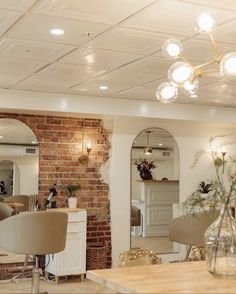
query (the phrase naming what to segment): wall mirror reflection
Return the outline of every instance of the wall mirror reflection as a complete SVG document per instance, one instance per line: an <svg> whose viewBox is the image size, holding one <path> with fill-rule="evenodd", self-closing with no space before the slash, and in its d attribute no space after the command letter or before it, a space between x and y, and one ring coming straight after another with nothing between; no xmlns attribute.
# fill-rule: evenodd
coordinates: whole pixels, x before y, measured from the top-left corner
<svg viewBox="0 0 236 294"><path fill-rule="evenodd" d="M145 248L150 249L159 254L174 253L179 252L179 245L169 240L169 222L175 215L176 207L179 203L179 152L177 144L173 136L165 130L160 128L150 128L141 132L135 139L132 146L131 157L131 213L131 248Z"/></svg>
<svg viewBox="0 0 236 294"><path fill-rule="evenodd" d="M19 120L8 118L1 118L0 121L0 194L6 197L14 195L32 195L38 193L38 167L39 163L38 154L38 144L37 139L33 131L25 124Z"/></svg>
<svg viewBox="0 0 236 294"><path fill-rule="evenodd" d="M18 120L10 118L1 118L0 121L0 201L8 201L10 196L27 195L29 196L38 194L38 169L39 165L38 146L38 141L33 131L24 123ZM13 254L0 248L0 264L12 264L24 261L24 255ZM10 203L15 205L18 203ZM36 196L32 196L31 199ZM17 214L17 210L15 206L16 212Z"/></svg>

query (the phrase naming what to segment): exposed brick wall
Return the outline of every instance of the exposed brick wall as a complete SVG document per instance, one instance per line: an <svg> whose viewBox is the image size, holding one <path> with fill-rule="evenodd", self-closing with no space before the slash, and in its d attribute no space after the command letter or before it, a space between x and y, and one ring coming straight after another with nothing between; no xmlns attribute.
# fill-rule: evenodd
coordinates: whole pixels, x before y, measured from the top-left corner
<svg viewBox="0 0 236 294"><path fill-rule="evenodd" d="M103 242L108 241L109 247L107 254L107 267L111 266L111 234L110 227L109 194L109 188L108 184L104 183L101 177L100 168L109 158L110 143L108 139L109 135L109 131L103 128L103 123L101 119L74 118L11 113L0 113L0 118L4 117L17 119L28 125L34 132L37 138L39 146L39 195L40 203L44 203L48 195L48 188L55 183L59 185L79 182L81 185L81 190L77 191L78 207L87 209L88 215L88 227L87 242L92 243ZM84 122L84 142L92 141L92 149L89 156L89 161L87 165L80 164L78 159L81 153L83 122ZM67 193L62 189L58 189L58 195L56 199L58 207L67 207Z"/></svg>

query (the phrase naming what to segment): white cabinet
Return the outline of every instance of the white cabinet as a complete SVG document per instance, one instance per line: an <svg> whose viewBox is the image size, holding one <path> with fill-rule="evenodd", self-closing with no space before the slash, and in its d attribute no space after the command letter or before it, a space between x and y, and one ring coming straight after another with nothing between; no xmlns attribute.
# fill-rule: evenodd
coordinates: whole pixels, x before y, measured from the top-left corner
<svg viewBox="0 0 236 294"><path fill-rule="evenodd" d="M144 202L143 215L143 224L142 237L169 236L169 223L172 218L172 205L179 202L179 181L163 181L151 180L149 181L142 181L141 192L141 197Z"/></svg>
<svg viewBox="0 0 236 294"><path fill-rule="evenodd" d="M62 209L56 209L68 213L68 223L67 230L66 245L64 251L60 252L61 253L47 255L45 263L47 272L53 274L56 278L57 283L59 276L74 275L80 274L83 281L86 270L86 236L87 218L87 214L86 210L82 209L73 209L66 208Z"/></svg>

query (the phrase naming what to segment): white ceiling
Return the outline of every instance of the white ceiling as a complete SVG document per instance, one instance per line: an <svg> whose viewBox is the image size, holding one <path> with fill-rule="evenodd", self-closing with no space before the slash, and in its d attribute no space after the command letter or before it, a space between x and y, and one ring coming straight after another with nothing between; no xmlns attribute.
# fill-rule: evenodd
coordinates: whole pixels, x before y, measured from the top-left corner
<svg viewBox="0 0 236 294"><path fill-rule="evenodd" d="M210 10L216 19L217 25L214 34L224 52L236 51L236 0L123 0L0 0L0 87L5 88L101 96L112 98L156 100L155 93L157 87L166 77L168 68L171 63L163 58L161 54L161 46L166 39L171 37L178 38L183 42L185 56L195 64L201 63L211 58L214 53L211 44L205 36L197 34L194 29L196 16L201 12ZM236 91L235 80L225 80L214 72L201 78L199 97L194 99L181 94L177 102L215 105L236 106ZM54 36L49 33L51 28L61 28L65 31L64 35ZM98 87L107 85L109 90L102 90Z"/></svg>

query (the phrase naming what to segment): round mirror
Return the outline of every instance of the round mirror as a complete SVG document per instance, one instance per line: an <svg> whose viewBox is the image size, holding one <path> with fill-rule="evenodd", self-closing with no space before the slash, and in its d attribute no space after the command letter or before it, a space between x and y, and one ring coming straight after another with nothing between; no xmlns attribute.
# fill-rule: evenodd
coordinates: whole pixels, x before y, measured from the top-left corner
<svg viewBox="0 0 236 294"><path fill-rule="evenodd" d="M160 128L151 128L143 131L136 137L132 145L131 158L131 177L132 181L131 188L131 248L145 248L150 249L159 254L173 253L178 252L179 248L177 244L172 242L169 238L169 222L175 215L175 208L179 203L179 153L177 143L171 134L165 130Z"/></svg>

